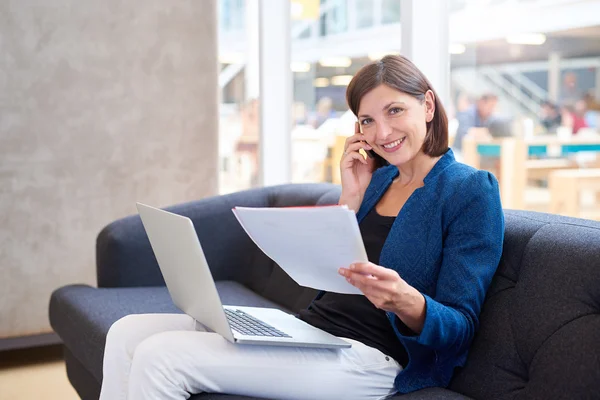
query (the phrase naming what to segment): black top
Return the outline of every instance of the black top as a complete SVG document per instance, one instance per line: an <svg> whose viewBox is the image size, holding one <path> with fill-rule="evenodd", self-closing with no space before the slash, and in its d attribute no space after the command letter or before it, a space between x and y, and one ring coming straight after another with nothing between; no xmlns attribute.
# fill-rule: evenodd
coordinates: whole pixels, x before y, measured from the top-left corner
<svg viewBox="0 0 600 400"><path fill-rule="evenodd" d="M398 339L384 310L377 309L364 295L355 295L332 293L327 292L319 299L313 302L308 309L302 310L299 314L299 318L310 324L336 336L343 337L359 341L392 357L404 367L408 364L408 356L404 347ZM375 264L379 264L380 253L394 221L395 217L380 216L374 209L365 216L359 225L369 261Z"/></svg>

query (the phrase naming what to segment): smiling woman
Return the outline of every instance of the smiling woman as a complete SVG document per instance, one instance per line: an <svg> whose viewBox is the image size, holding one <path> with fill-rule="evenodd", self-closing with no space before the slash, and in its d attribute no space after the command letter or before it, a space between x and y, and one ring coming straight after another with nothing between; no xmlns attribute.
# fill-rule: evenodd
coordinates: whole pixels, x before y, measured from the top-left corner
<svg viewBox="0 0 600 400"><path fill-rule="evenodd" d="M447 386L455 368L463 365L476 330L482 302L501 255L504 230L504 222L497 181L492 175L457 162L448 146L448 124L444 109L429 81L408 59L400 56L387 56L362 68L347 87L347 103L357 118L355 133L346 140L344 154L340 162L342 191L339 202L356 211L369 262L340 268L340 273L365 296L322 293L300 317L325 331L363 343L393 357L402 367L394 381L395 390L404 393L430 386ZM363 158L359 150L372 152L373 157Z"/></svg>
<svg viewBox="0 0 600 400"><path fill-rule="evenodd" d="M347 139L344 155L341 161L342 190L342 201L356 211L362 202L364 193L374 170L391 164L398 167L399 175L394 184L378 204L378 208L396 215L413 191L422 186L424 178L437 162L448 150L448 121L444 108L431 84L421 71L410 60L401 56L391 55L369 64L360 69L348 86L346 96L349 107L359 120L354 135ZM366 160L358 153L362 149L369 152L373 157ZM404 201L398 201L393 194L397 191L401 192L400 197Z"/></svg>
<svg viewBox="0 0 600 400"><path fill-rule="evenodd" d="M340 163L342 189L339 202L354 209L369 262L341 267L339 271L361 294L320 293L308 308L299 311L298 319L351 343L351 347L338 350L313 348L261 346L238 346L194 323L188 315L166 314L130 315L112 325L106 339L101 399L185 399L190 393L221 392L287 400L345 398L372 400L385 398L397 392L405 393L433 386L447 386L456 367L463 365L476 330L483 300L499 261L503 244L504 223L497 182L492 175L457 162L447 144L447 118L435 92L425 77L405 58L392 56L365 66L353 79L348 90L348 102L358 118L354 135L347 139ZM373 158L364 158L361 149L375 153Z"/></svg>
<svg viewBox="0 0 600 400"><path fill-rule="evenodd" d="M405 152L406 157L419 151L422 143L423 154L435 157L441 156L448 148L448 120L444 108L431 84L421 71L410 61L404 57L391 55L367 65L360 70L349 84L346 97L349 107L354 114L358 115L367 143L374 144L386 138L386 134L394 126L401 130L412 123L417 137L413 137L412 152ZM380 165L384 165L390 160L379 155ZM374 138L378 131L381 137ZM392 152L398 149L393 148Z"/></svg>

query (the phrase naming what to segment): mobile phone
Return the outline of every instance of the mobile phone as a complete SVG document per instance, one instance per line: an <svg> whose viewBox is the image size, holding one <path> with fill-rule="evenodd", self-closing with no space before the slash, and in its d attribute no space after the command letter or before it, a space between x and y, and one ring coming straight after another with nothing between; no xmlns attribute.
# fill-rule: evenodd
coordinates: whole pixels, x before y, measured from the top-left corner
<svg viewBox="0 0 600 400"><path fill-rule="evenodd" d="M364 150L368 157L372 159L374 158L374 152L371 150ZM363 134L362 127L362 125L359 120L358 123L358 125L360 134Z"/></svg>

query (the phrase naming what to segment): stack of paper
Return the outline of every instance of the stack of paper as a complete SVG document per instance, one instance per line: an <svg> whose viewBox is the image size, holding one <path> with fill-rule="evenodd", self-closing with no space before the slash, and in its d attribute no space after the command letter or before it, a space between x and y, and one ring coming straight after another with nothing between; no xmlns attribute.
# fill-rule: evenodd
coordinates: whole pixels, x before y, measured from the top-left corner
<svg viewBox="0 0 600 400"><path fill-rule="evenodd" d="M346 267L355 262L367 262L368 260L355 214L345 206L327 206L321 207L255 208L237 207L232 210L249 236L265 254L273 260L300 285L326 291L349 294L362 294L359 290L347 282L338 272L339 267Z"/></svg>

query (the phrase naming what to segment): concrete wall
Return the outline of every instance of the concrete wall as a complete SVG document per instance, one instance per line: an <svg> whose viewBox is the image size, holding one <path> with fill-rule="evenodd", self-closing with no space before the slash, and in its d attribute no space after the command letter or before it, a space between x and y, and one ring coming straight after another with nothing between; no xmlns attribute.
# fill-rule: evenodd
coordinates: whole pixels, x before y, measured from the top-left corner
<svg viewBox="0 0 600 400"><path fill-rule="evenodd" d="M103 226L113 220L135 212L135 200L161 206L200 198L217 193L217 136L218 132L217 75L216 0L0 0L0 338L50 332L47 316L49 295L56 287L71 283L95 284L95 237Z"/></svg>

